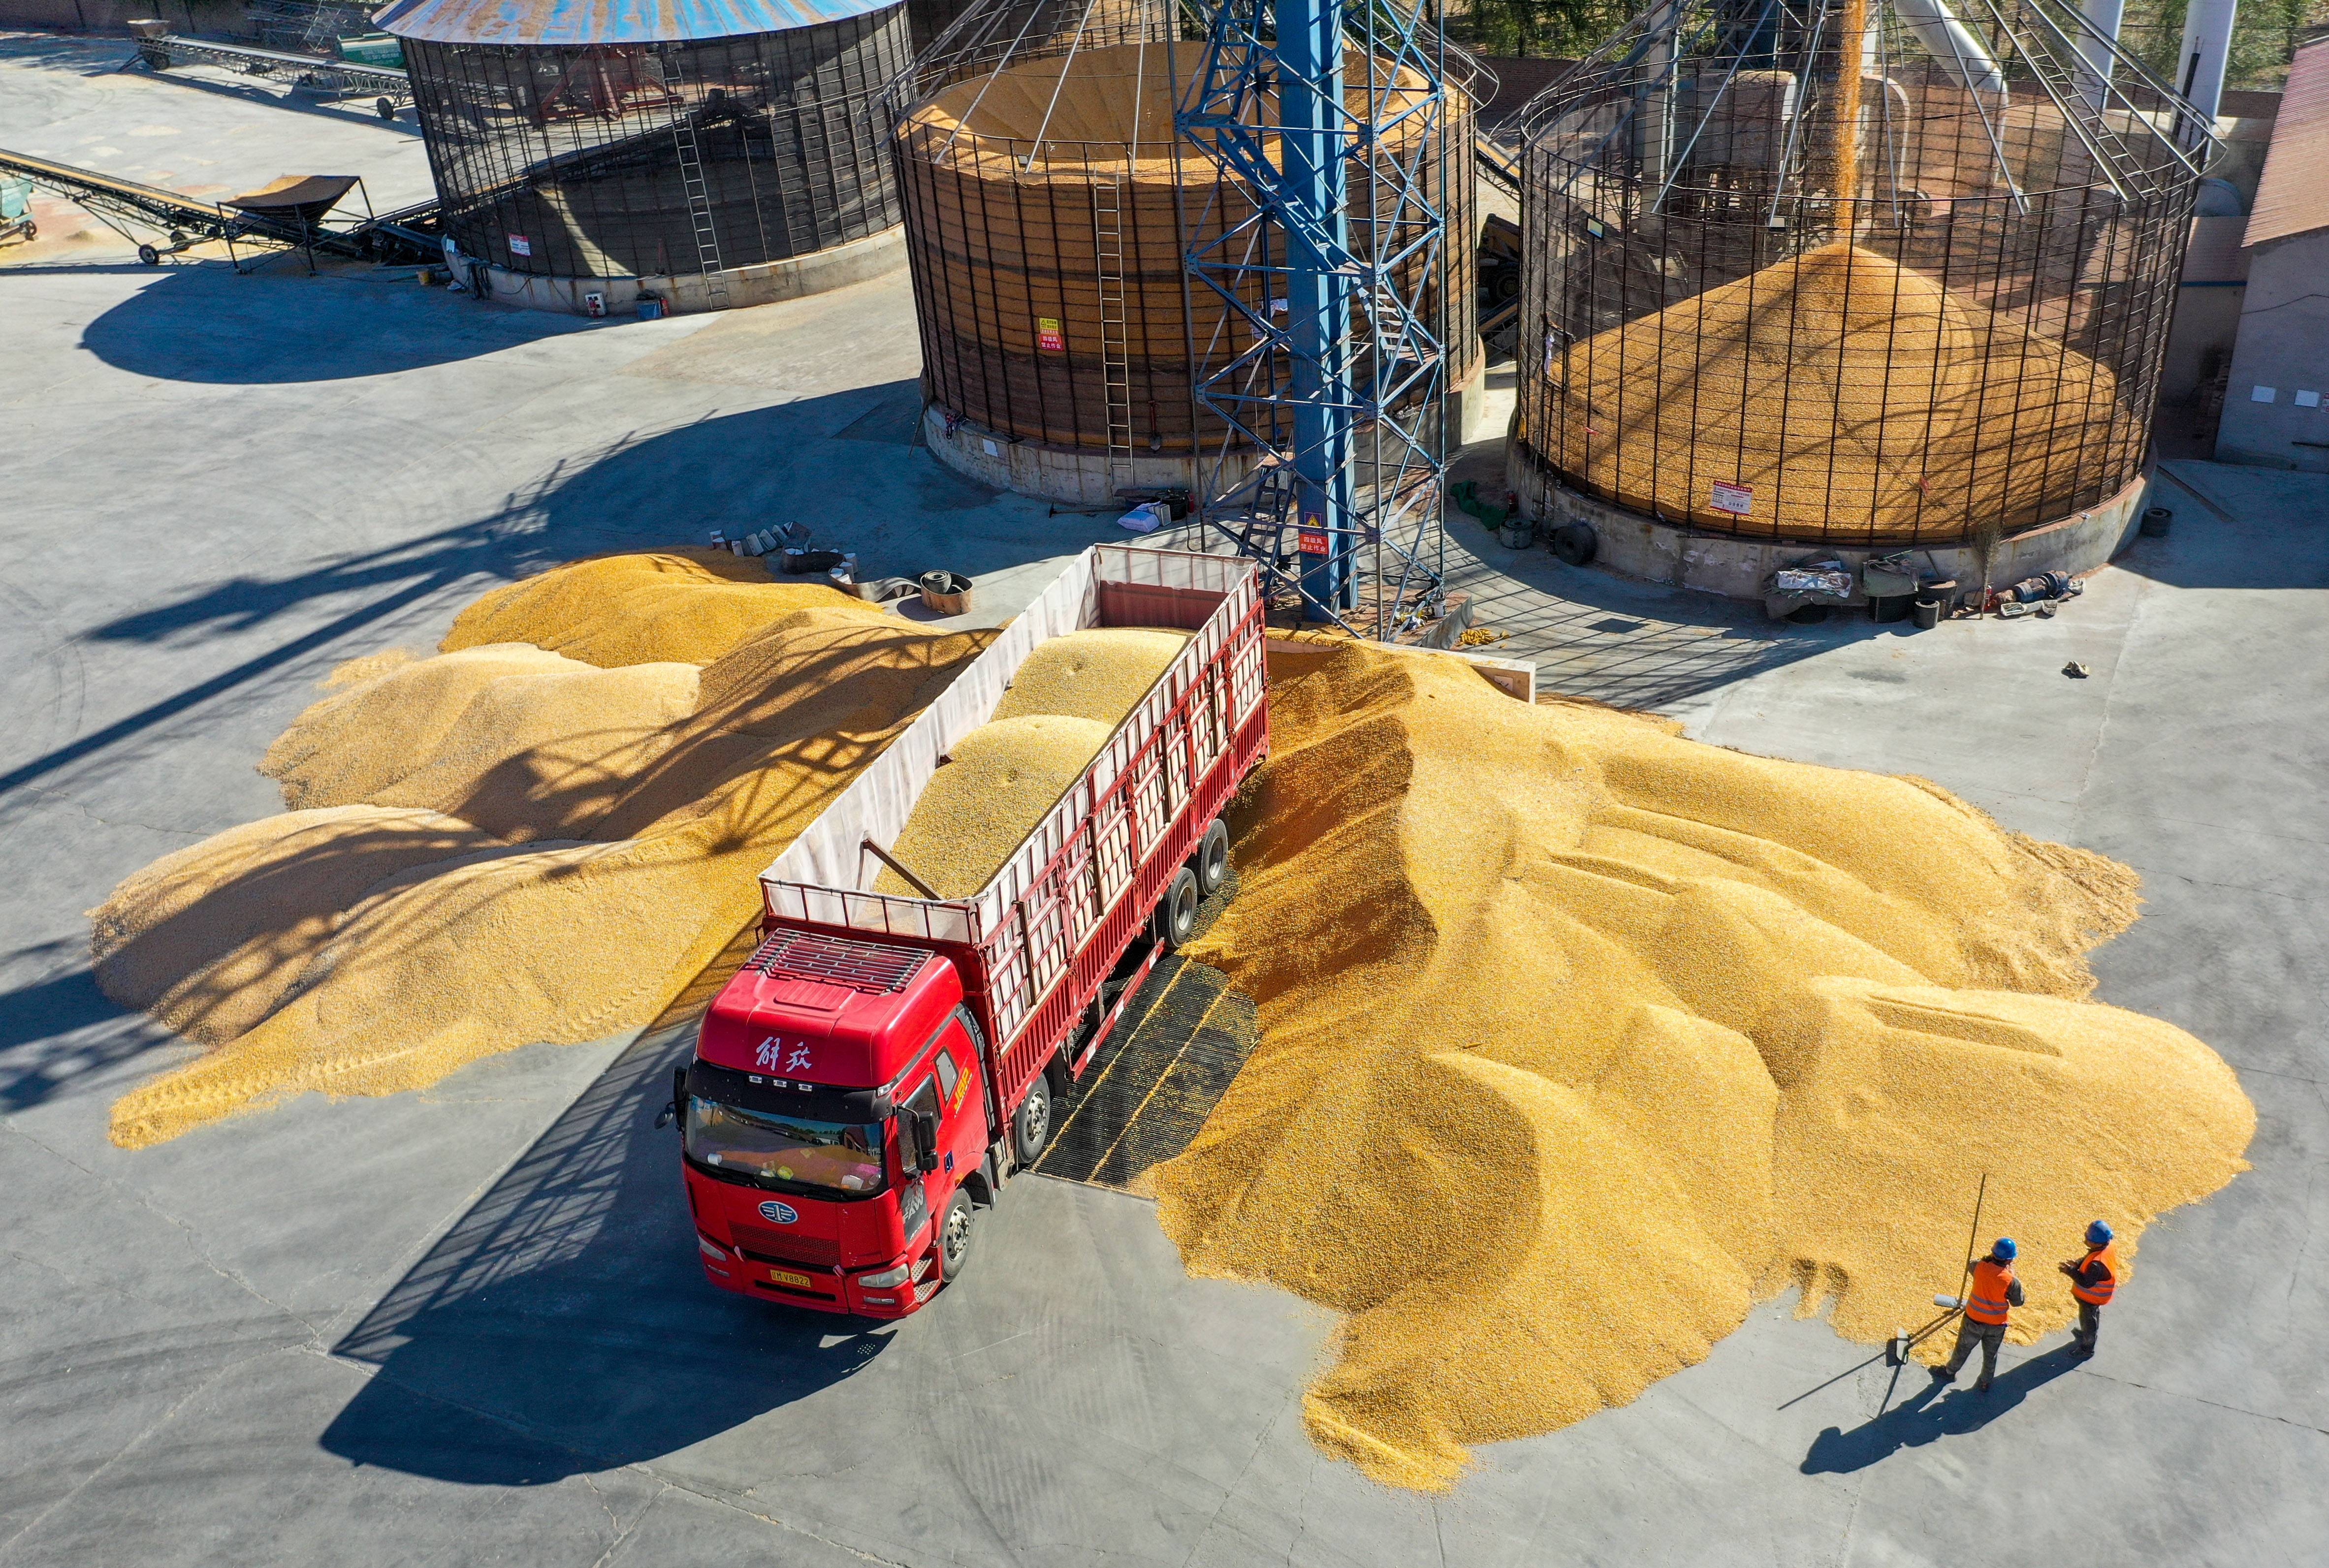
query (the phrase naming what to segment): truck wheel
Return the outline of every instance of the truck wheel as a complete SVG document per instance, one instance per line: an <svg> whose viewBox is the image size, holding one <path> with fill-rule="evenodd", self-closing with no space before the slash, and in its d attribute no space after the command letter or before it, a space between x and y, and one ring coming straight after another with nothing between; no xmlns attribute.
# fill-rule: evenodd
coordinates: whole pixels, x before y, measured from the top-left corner
<svg viewBox="0 0 2329 1568"><path fill-rule="evenodd" d="M1014 1117L1015 1152L1018 1163L1023 1167L1032 1167L1046 1149L1052 1129L1052 1104L1048 1073L1039 1073Z"/></svg>
<svg viewBox="0 0 2329 1568"><path fill-rule="evenodd" d="M1228 878L1231 861L1230 836L1223 822L1217 817L1207 827L1193 858L1193 863L1202 895L1211 897Z"/></svg>
<svg viewBox="0 0 2329 1568"><path fill-rule="evenodd" d="M939 1235L939 1272L942 1282L951 1282L960 1275L967 1263L974 1215L972 1200L965 1191L957 1190L951 1198L942 1219Z"/></svg>
<svg viewBox="0 0 2329 1568"><path fill-rule="evenodd" d="M1158 934L1167 951L1174 950L1191 939L1194 929L1198 906L1202 899L1197 876L1185 865L1177 869L1156 912Z"/></svg>

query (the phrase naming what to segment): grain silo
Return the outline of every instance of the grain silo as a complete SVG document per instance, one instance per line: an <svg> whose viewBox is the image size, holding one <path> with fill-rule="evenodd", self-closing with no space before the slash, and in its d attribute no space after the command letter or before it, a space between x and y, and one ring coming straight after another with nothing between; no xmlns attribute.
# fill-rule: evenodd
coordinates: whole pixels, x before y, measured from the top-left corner
<svg viewBox="0 0 2329 1568"><path fill-rule="evenodd" d="M642 292L681 312L757 304L808 294L893 270L903 261L899 206L880 107L881 89L909 62L907 6L893 0L394 0L376 20L402 42L449 239L472 263L484 263L495 297L553 308L627 310Z"/></svg>
<svg viewBox="0 0 2329 1568"><path fill-rule="evenodd" d="M1541 524L1588 524L1605 564L1655 579L1754 597L1773 568L1831 550L1846 560L1913 548L1921 571L1966 581L2099 566L2132 531L2159 366L2206 140L2170 92L2061 0L2001 0L1957 14L1947 0L1830 0L1804 8L1722 0L1655 5L1529 106L1525 125L1523 352L1510 481Z"/></svg>
<svg viewBox="0 0 2329 1568"><path fill-rule="evenodd" d="M1198 411L1193 371L1254 354L1255 336L1222 298L1190 283L1182 262L1190 239L1252 225L1255 207L1234 181L1174 130L1174 102L1199 51L1169 40L1168 10L1155 0L992 0L968 9L919 61L894 136L924 357L925 433L933 454L962 474L1025 493L1085 505L1104 505L1126 489L1203 489L1236 437L1217 416ZM1433 184L1447 211L1446 249L1438 258L1452 386L1476 379L1481 357L1473 313L1472 104L1451 92L1447 167L1462 174ZM1353 52L1345 75L1353 99L1397 86ZM1431 164L1418 131L1400 124L1378 155ZM1378 194L1359 176L1348 200L1353 230L1363 230ZM1247 307L1268 311L1273 302L1256 294Z"/></svg>

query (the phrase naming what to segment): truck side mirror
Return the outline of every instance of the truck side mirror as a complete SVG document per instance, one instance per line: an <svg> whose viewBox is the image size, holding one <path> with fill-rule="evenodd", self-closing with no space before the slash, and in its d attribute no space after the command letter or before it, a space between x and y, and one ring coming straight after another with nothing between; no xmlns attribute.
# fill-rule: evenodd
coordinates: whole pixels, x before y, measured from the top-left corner
<svg viewBox="0 0 2329 1568"><path fill-rule="evenodd" d="M937 1169L939 1164L938 1147L939 1119L936 1113L929 1112L915 1112L912 1120L918 1171L927 1172Z"/></svg>
<svg viewBox="0 0 2329 1568"><path fill-rule="evenodd" d="M673 1098L658 1114L654 1124L658 1131L678 1120L687 1099L687 1067L683 1065L674 1068L673 1083Z"/></svg>

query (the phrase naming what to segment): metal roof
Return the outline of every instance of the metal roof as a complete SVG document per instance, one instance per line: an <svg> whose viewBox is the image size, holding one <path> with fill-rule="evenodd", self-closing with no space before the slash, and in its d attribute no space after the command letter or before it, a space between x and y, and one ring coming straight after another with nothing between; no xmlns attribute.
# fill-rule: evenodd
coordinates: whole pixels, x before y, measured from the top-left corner
<svg viewBox="0 0 2329 1568"><path fill-rule="evenodd" d="M394 0L374 16L376 24L398 37L434 42L514 45L559 45L692 41L785 31L888 10L900 0Z"/></svg>
<svg viewBox="0 0 2329 1568"><path fill-rule="evenodd" d="M2244 239L2247 247L2329 227L2329 39L2306 44L2296 51Z"/></svg>

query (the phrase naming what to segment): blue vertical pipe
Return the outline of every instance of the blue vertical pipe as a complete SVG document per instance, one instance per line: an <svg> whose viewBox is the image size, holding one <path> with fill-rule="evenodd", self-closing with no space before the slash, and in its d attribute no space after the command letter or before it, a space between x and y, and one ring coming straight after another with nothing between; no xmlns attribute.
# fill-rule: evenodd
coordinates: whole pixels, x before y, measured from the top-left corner
<svg viewBox="0 0 2329 1568"><path fill-rule="evenodd" d="M1329 235L1339 255L1349 255L1341 131L1344 83L1341 9L1338 0L1275 0L1282 199L1286 214L1287 332L1293 343L1291 382L1297 512L1304 586L1312 598L1338 609L1355 608L1348 468L1351 438L1350 291L1353 282L1315 243L1317 234ZM1328 619L1318 605L1305 605L1307 619Z"/></svg>

